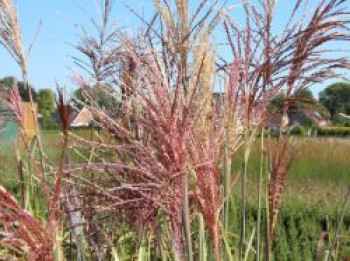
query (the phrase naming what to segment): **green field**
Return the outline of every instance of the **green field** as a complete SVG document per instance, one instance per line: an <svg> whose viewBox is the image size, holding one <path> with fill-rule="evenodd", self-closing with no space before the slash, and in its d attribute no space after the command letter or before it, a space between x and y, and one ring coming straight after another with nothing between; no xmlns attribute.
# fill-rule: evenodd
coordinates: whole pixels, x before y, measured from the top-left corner
<svg viewBox="0 0 350 261"><path fill-rule="evenodd" d="M326 185L329 182L344 185L350 185L350 138L298 138L291 138L292 140L291 152L294 156L288 178L291 181L313 181L320 182L324 181ZM260 152L259 145L257 144L251 153L248 166L248 171L251 178L257 178L258 176L260 165ZM240 164L243 160L243 156L238 153L236 158L234 160L234 170L239 171Z"/></svg>
<svg viewBox="0 0 350 261"><path fill-rule="evenodd" d="M307 204L315 204L320 203L334 206L336 201L338 203L342 202L346 188L350 186L350 139L342 138L293 138L292 142L293 146L292 153L296 155L292 163L286 182L285 201L301 201ZM251 191L255 192L260 168L260 151L257 143L253 150L252 150L248 166L248 185ZM243 156L239 155L233 161L233 165L234 173L239 173L243 160Z"/></svg>
<svg viewBox="0 0 350 261"><path fill-rule="evenodd" d="M347 188L350 184L350 140L337 138L294 138L293 143L293 149L297 156L294 160L286 182L286 188L274 241L274 254L275 260L314 260L316 254L319 237L324 230L334 234L336 228ZM247 235L252 232L256 223L257 214L257 179L259 171L259 151L256 147L252 152L248 169L249 177L247 183L248 192L247 211ZM2 173L0 180L9 190L18 195L18 180L16 172L16 162L13 155L13 144L1 144L0 157L0 173ZM232 234L230 241L232 245L239 245L238 236L240 229L240 180L239 177L233 190L233 199L231 205L233 215L230 223ZM47 157L54 162L60 157L60 136L53 132L48 132L43 135L43 146ZM350 233L350 211L347 211L341 231L343 241L339 244L341 256L346 257L350 255L349 237ZM242 157L237 157L233 162L234 175L238 175L242 161Z"/></svg>
<svg viewBox="0 0 350 261"><path fill-rule="evenodd" d="M347 190L350 185L350 139L338 138L293 138L293 152L296 156L292 164L286 183L281 210L274 240L274 260L316 260L317 247L321 233L326 231L331 235L337 228ZM247 217L247 227L248 235L253 231L257 221L258 181L260 162L260 153L257 145L252 152L248 166L247 194L248 198ZM340 256L345 259L350 256L349 236L350 232L350 209L346 211L341 231L342 239L339 245ZM237 214L232 216L232 226L230 231L240 231L241 180L238 179L234 188L234 199L232 203L232 212ZM238 173L243 160L242 155L234 159L234 173ZM233 244L238 244L238 238L232 237Z"/></svg>
<svg viewBox="0 0 350 261"><path fill-rule="evenodd" d="M0 178L0 184L2 184L9 189L13 191L16 187L18 179L17 172L17 162L15 158L15 153L14 146L18 146L17 142L12 142L0 141L0 171L1 175ZM60 156L60 136L57 134L45 134L43 140L43 146L46 156L51 160L57 160Z"/></svg>
<svg viewBox="0 0 350 261"><path fill-rule="evenodd" d="M337 192L341 192L348 186L350 186L350 139L342 138L293 138L293 152L296 156L293 162L288 178L288 183L286 197L290 197L295 196L301 199L306 197L311 200L315 198L315 194L321 197L326 196L330 194L336 196ZM13 143L8 143L0 142L0 172L2 175L0 178L1 183L12 187L17 180L16 173L16 161L14 157ZM53 161L57 160L60 156L60 136L55 132L46 131L43 136L43 145L46 156ZM252 151L248 167L249 176L253 181L257 179L260 165L259 160L260 153L257 147ZM233 168L238 173L243 158L238 156L234 161ZM298 192L293 195L294 190ZM308 193L311 193L309 198Z"/></svg>
<svg viewBox="0 0 350 261"><path fill-rule="evenodd" d="M293 162L290 172L287 178L286 189L284 195L284 205L298 201L306 206L323 208L326 214L326 209L332 209L335 207L340 207L346 189L350 184L350 139L336 138L297 138L294 142L294 149L297 156ZM11 191L16 192L18 181L16 166L15 154L13 148L14 144L2 143L0 153L0 182ZM252 151L248 167L248 173L249 175L248 184L251 200L255 201L257 179L259 171L259 156L258 148ZM60 135L51 131L44 134L43 145L46 156L52 161L56 161L60 156ZM234 159L233 173L239 174L242 158L238 158ZM240 186L236 185L235 193L239 194Z"/></svg>

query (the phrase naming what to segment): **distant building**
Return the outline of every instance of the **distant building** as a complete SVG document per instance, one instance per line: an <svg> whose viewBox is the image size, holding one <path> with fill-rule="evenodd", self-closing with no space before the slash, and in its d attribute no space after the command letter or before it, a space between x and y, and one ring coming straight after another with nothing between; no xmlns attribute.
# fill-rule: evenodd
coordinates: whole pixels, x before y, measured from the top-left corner
<svg viewBox="0 0 350 261"><path fill-rule="evenodd" d="M82 109L78 111L73 111L72 109L72 112L70 116L71 118L71 122L70 127L87 127L92 125L94 119L93 114L87 107L83 107Z"/></svg>
<svg viewBox="0 0 350 261"><path fill-rule="evenodd" d="M319 126L321 127L330 125L330 122L324 119L320 113L316 111L306 110L303 111L293 112L289 114L290 121L289 125L291 126L298 125L307 125L307 123L311 121L313 124L314 125Z"/></svg>
<svg viewBox="0 0 350 261"><path fill-rule="evenodd" d="M308 110L301 110L299 111L291 112L287 114L287 119L284 119L284 121L288 127L290 127L298 125L303 125L303 126L312 124L313 125L319 126L321 127L330 125L330 121L324 119L320 113L316 111ZM280 127L282 120L282 114L281 112L277 112L272 114L267 119L265 123L265 127L267 128L276 129Z"/></svg>
<svg viewBox="0 0 350 261"><path fill-rule="evenodd" d="M17 125L14 119L14 114L7 108L4 105L0 104L0 146L3 142L7 142L12 140L16 140L18 135L17 129Z"/></svg>
<svg viewBox="0 0 350 261"><path fill-rule="evenodd" d="M17 137L17 122L15 118L15 113L10 109L8 104L9 94L9 89L2 85L0 85L0 126L3 132L2 139L8 139L5 137L11 137L9 136ZM38 107L36 103L33 104L29 102L22 102L21 108L23 115L23 127L25 131L29 138L31 138L37 135L36 122L35 117L39 117L38 112Z"/></svg>

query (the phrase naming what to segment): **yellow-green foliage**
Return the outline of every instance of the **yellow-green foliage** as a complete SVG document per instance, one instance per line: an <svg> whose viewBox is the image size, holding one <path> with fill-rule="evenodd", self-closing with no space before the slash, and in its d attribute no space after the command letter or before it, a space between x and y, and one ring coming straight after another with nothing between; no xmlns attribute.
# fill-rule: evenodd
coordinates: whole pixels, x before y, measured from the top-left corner
<svg viewBox="0 0 350 261"><path fill-rule="evenodd" d="M321 127L315 128L315 130L319 136L350 136L350 127L343 127L338 126L334 127Z"/></svg>

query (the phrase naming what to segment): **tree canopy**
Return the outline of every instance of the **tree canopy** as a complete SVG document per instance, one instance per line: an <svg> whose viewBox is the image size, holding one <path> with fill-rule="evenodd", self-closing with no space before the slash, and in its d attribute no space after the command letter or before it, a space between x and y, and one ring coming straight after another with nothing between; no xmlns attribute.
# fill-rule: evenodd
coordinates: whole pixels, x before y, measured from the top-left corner
<svg viewBox="0 0 350 261"><path fill-rule="evenodd" d="M52 116L56 109L55 106L54 92L50 89L42 89L37 92L32 86L30 86L32 94L33 101L38 104L38 110L40 114L41 112L42 118L41 124L45 128L55 125L55 120ZM18 81L17 84L19 93L23 102L29 102L30 100L29 96L28 91L25 87L25 85L22 81ZM17 78L9 76L11 77L7 77L0 79L0 83L7 89L11 89L13 85Z"/></svg>
<svg viewBox="0 0 350 261"><path fill-rule="evenodd" d="M341 113L350 114L350 83L342 82L338 83L336 83L329 86L323 91L320 94L320 101L324 106L328 108L332 117L332 118L336 118L339 113Z"/></svg>
<svg viewBox="0 0 350 261"><path fill-rule="evenodd" d="M54 95L53 91L50 89L41 89L38 94L37 98L38 108L39 112L42 114L44 118L46 117L50 117L55 110L55 106Z"/></svg>
<svg viewBox="0 0 350 261"><path fill-rule="evenodd" d="M29 102L30 101L28 92L25 87L24 83L21 81L19 81L17 82L19 93L22 99L22 101L27 102ZM9 76L1 79L0 80L0 84L3 84L5 87L10 88L12 87L14 82L16 81L15 77ZM37 95L37 93L33 87L33 86L30 85L31 90L32 94L33 100L36 101Z"/></svg>
<svg viewBox="0 0 350 261"><path fill-rule="evenodd" d="M292 112L306 110L310 110L317 111L325 118L329 118L329 113L327 109L320 104L314 97L312 92L308 89L301 89L290 97L291 103L288 108L288 112ZM268 109L274 112L281 112L287 101L288 101L285 93L281 92L276 95L270 102Z"/></svg>
<svg viewBox="0 0 350 261"><path fill-rule="evenodd" d="M316 101L312 93L309 89L301 89L293 95L290 99L293 100L293 101L289 107L289 111L301 109L307 107L307 104L312 104L316 102ZM286 93L280 92L270 101L269 108L270 109L276 112L277 112L281 111L287 101L287 98L285 94Z"/></svg>
<svg viewBox="0 0 350 261"><path fill-rule="evenodd" d="M108 89L108 86L103 85L105 86L99 85L101 86L95 86L91 88L91 95L95 96L93 97L88 97L81 88L77 89L74 93L73 95L74 99L72 100L73 104L75 99L79 101L86 104L90 104L90 98L93 98L97 105L107 110L113 110L118 104L117 100L114 98L112 93L110 92L112 91ZM76 107L81 107L80 104L75 104Z"/></svg>

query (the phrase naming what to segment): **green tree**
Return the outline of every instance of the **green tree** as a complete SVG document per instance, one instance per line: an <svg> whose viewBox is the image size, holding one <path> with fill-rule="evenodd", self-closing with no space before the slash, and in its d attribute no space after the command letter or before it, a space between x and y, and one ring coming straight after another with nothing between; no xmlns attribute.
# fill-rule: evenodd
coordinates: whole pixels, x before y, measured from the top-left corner
<svg viewBox="0 0 350 261"><path fill-rule="evenodd" d="M314 110L314 106L317 102L314 97L312 92L308 89L307 88L304 88L300 89L296 92L290 97L290 106L289 111L311 110Z"/></svg>
<svg viewBox="0 0 350 261"><path fill-rule="evenodd" d="M299 111L304 110L310 110L317 111L325 118L329 118L329 114L328 109L318 102L314 97L312 92L308 89L300 89L299 91L293 94L290 98L290 105L287 112ZM274 112L281 112L287 100L286 95L282 92L276 95L270 102L268 109Z"/></svg>
<svg viewBox="0 0 350 261"><path fill-rule="evenodd" d="M343 124L347 121L338 116L339 112L340 113L350 114L350 83L343 82L341 83L336 83L329 86L323 91L320 93L320 97L319 99L320 103L324 105L329 110L332 119L334 123L339 123Z"/></svg>
<svg viewBox="0 0 350 261"><path fill-rule="evenodd" d="M91 93L94 97L90 97L98 104L98 106L107 110L111 110L115 108L118 104L118 103L114 96L113 90L107 86L103 85L98 85L100 86L95 86L91 88ZM90 99L84 92L81 88L78 88L73 94L73 98L79 101L86 104L90 104ZM77 103L74 105L78 108L82 107L81 106L81 104ZM72 100L73 104L74 103L76 101Z"/></svg>
<svg viewBox="0 0 350 261"><path fill-rule="evenodd" d="M304 100L308 100L312 101L315 100L313 93L307 88L301 88L303 89L299 89L294 95L295 98L304 99Z"/></svg>
<svg viewBox="0 0 350 261"><path fill-rule="evenodd" d="M297 110L306 109L310 107L311 106L308 105L317 103L312 93L309 89L301 89L290 97L290 104L289 111L293 111ZM275 95L275 96L270 102L269 106L267 107L270 109L274 112L280 112L283 108L287 100L286 95L282 92Z"/></svg>
<svg viewBox="0 0 350 261"><path fill-rule="evenodd" d="M296 111L309 110L317 112L325 119L329 119L330 118L330 114L329 110L325 106L315 99L312 92L308 89L301 89L301 90L294 94L293 98L295 99L294 104L292 104L291 109L292 111Z"/></svg>
<svg viewBox="0 0 350 261"><path fill-rule="evenodd" d="M277 112L281 112L283 108L286 98L284 93L279 93L273 97L270 102L267 109L272 112L274 113Z"/></svg>
<svg viewBox="0 0 350 261"><path fill-rule="evenodd" d="M37 100L38 106L38 112L42 114L44 118L51 117L52 113L56 110L55 109L54 92L50 89L41 89L38 94Z"/></svg>
<svg viewBox="0 0 350 261"><path fill-rule="evenodd" d="M40 114L41 112L42 118L41 123L43 128L45 129L50 128L56 125L54 120L52 116L55 111L55 107L54 94L52 90L50 89L41 89L38 94L37 102L38 104L38 110Z"/></svg>
<svg viewBox="0 0 350 261"><path fill-rule="evenodd" d="M22 101L27 102L29 102L30 101L28 91L25 87L24 83L21 81L19 81L17 82L19 93L22 99ZM2 79L0 79L0 84L2 84L6 87L8 88L12 88L14 81L15 83L16 78L14 77L9 76ZM37 98L37 93L34 88L30 85L31 90L33 99L35 102Z"/></svg>

